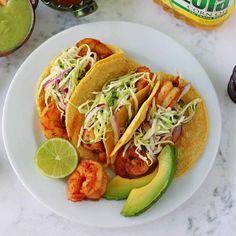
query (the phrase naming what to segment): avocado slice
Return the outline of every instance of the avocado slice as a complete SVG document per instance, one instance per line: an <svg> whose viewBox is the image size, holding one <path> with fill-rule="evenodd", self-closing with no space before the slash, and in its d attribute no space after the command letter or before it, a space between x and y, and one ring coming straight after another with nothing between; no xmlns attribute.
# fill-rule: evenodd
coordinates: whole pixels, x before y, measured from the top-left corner
<svg viewBox="0 0 236 236"><path fill-rule="evenodd" d="M138 215L146 210L159 199L166 190L171 182L174 176L176 167L176 161L178 153L176 147L171 145L166 145L158 157L159 165L158 171L156 175L152 180L152 181L143 187L137 188L132 190L129 195L127 200L121 212L122 216L133 216Z"/></svg>
<svg viewBox="0 0 236 236"><path fill-rule="evenodd" d="M121 177L120 176L116 176L108 183L106 191L103 197L109 200L119 200L126 199L131 191L131 190L135 188L139 188L144 186L148 184L154 177L157 173L158 171L158 167L156 167L156 169L150 174L143 177L138 178L134 179L130 179Z"/></svg>

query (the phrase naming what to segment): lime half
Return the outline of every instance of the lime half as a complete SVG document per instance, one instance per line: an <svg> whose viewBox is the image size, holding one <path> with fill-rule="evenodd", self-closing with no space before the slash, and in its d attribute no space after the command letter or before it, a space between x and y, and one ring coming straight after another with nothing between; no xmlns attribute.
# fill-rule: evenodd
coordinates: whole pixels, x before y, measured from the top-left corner
<svg viewBox="0 0 236 236"><path fill-rule="evenodd" d="M64 139L60 138L52 138L42 143L36 152L35 157L35 163L39 170L45 175L49 177L56 178L63 178L71 174L76 167L78 162L78 156L76 150L72 144L68 141Z"/></svg>

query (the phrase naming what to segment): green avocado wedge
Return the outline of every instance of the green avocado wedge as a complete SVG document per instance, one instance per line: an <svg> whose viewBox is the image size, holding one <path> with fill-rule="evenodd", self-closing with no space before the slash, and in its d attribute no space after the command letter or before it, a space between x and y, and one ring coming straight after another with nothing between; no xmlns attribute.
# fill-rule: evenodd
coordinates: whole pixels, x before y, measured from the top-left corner
<svg viewBox="0 0 236 236"><path fill-rule="evenodd" d="M138 215L145 211L153 205L162 195L166 190L171 182L174 176L176 167L176 163L178 152L175 146L167 145L163 149L158 157L159 165L158 171L154 178L148 184L143 187L137 188L132 190L129 195L127 200L121 212L122 215L127 217L134 216Z"/></svg>
<svg viewBox="0 0 236 236"><path fill-rule="evenodd" d="M116 176L108 183L106 191L103 197L109 200L119 200L126 199L131 191L131 190L135 188L139 188L144 186L148 184L154 177L157 174L158 170L158 166L152 173L146 176L134 179L130 179L121 177L120 176Z"/></svg>

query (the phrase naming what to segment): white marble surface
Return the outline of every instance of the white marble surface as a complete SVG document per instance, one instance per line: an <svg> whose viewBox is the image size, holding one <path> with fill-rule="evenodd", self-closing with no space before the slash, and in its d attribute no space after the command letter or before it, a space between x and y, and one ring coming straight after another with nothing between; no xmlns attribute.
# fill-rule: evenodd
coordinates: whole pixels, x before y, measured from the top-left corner
<svg viewBox="0 0 236 236"><path fill-rule="evenodd" d="M174 38L185 47L198 59L209 75L219 97L223 120L223 130L220 148L213 167L209 175L201 187L186 203L170 214L152 223L137 227L110 230L85 227L56 215L36 201L24 188L17 179L7 159L2 139L0 135L0 235L58 235L94 235L98 236L123 235L175 235L179 236L192 235L196 236L205 235L236 235L235 214L235 171L236 167L235 158L235 138L235 114L236 106L230 101L226 91L226 86L234 65L236 64L236 13L219 29L209 32L202 31L188 26L172 17L149 0L98 0L99 10L94 14L79 20L75 19L72 15L54 11L40 4L37 10L37 22L32 36L25 46L10 56L0 59L0 113L2 117L3 104L9 84L18 68L29 54L38 46L47 39L58 32L71 26L87 22L102 20L125 20L149 25Z"/></svg>

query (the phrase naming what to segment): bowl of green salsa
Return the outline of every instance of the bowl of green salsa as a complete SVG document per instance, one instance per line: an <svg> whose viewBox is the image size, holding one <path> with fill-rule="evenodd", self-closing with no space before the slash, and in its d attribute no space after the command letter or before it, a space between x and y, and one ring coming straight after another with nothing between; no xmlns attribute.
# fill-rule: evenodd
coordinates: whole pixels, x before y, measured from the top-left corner
<svg viewBox="0 0 236 236"><path fill-rule="evenodd" d="M8 55L16 50L20 47L27 41L31 34L33 30L35 22L35 9L38 3L38 0L0 0L0 33L1 37L0 42L0 57Z"/></svg>

